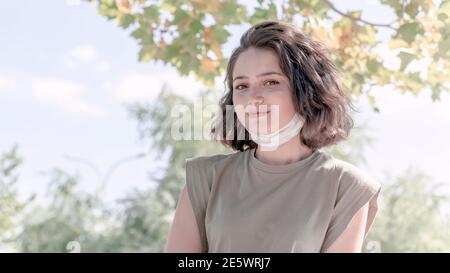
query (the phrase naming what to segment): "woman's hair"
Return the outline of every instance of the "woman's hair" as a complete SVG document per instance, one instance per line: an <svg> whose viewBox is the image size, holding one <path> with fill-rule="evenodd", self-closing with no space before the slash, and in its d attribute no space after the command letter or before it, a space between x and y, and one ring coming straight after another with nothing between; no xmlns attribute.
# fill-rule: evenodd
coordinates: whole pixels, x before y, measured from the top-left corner
<svg viewBox="0 0 450 273"><path fill-rule="evenodd" d="M292 24L276 21L263 21L253 26L242 35L239 46L233 50L228 65L224 82L226 90L224 95L219 102L220 114L211 132L214 139L219 140L222 144L235 150L243 151L247 149L257 147L257 144L248 138L249 134L237 118L236 113L229 117L226 113L226 108L233 104L233 72L236 61L241 53L250 48L268 49L274 51L278 57L281 70L288 78L296 111L306 119L300 134L300 139L303 144L314 150L326 146L334 144L346 138L354 124L347 107L353 108L351 101L344 93L339 78L338 71L330 58L328 49L322 44L306 36ZM241 131L245 131L245 138L236 138ZM235 124L227 126L227 122Z"/></svg>

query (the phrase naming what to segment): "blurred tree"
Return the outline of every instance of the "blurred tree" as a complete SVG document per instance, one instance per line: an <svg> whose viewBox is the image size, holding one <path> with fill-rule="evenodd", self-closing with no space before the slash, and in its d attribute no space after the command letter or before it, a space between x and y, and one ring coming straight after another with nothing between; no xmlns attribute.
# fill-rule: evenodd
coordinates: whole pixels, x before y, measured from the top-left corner
<svg viewBox="0 0 450 273"><path fill-rule="evenodd" d="M49 172L51 180L47 194L50 203L46 206L34 203L31 209L26 212L20 226L20 233L13 239L18 249L23 252L159 252L163 250L170 222L173 216L174 199L167 193L150 190L139 191L135 190L118 201L113 207L109 207L98 199L96 195L78 190L79 175L71 174L57 168Z"/></svg>
<svg viewBox="0 0 450 273"><path fill-rule="evenodd" d="M80 178L78 174L70 174L60 169L56 168L47 173L51 179L48 187L47 196L49 204L43 206L41 202L33 205L26 213L21 225L21 231L15 240L22 252L71 252L72 248L71 245L77 245L76 247L80 252L86 250L91 251L97 247L91 242L95 241L105 233L111 225L103 204L93 195L79 191L76 187Z"/></svg>
<svg viewBox="0 0 450 273"><path fill-rule="evenodd" d="M10 151L3 153L0 157L0 251L7 248L7 244L9 244L14 231L18 224L18 215L25 208L25 203L19 201L16 186L18 177L17 170L22 162L22 158L17 153L17 144Z"/></svg>
<svg viewBox="0 0 450 273"><path fill-rule="evenodd" d="M427 88L431 89L433 100L439 99L440 92L450 92L450 0L413 0L409 1L389 0L379 0L379 4L393 11L396 20L389 22L373 22L363 19L361 10L346 12L338 9L331 1L313 0L288 0L284 1L266 0L258 0L250 5L234 0L197 0L193 1L173 0L152 1L138 0L89 0L96 4L100 15L116 22L119 27L131 30L131 36L137 40L141 48L139 54L139 61L160 60L175 67L182 76L193 72L196 77L205 83L211 85L216 77L222 75L228 62L222 51L222 46L231 35L226 27L248 23L253 24L262 20L273 19L281 20L298 25L305 33L325 43L332 51L332 57L343 73L343 82L349 95L357 97L363 94L368 97L374 110L378 110L375 100L370 90L374 86L390 85L402 92L410 92L416 94ZM381 30L387 31L391 39L387 42L390 50L394 50L400 61L400 67L393 69L386 66L381 56L373 49L384 42L377 35ZM425 74L411 67L414 62L427 65L419 65Z"/></svg>
<svg viewBox="0 0 450 273"><path fill-rule="evenodd" d="M166 191L156 191L151 189L147 190L135 190L127 195L126 197L119 200L117 205L120 208L117 217L121 224L116 233L116 237L110 238L110 241L118 242L119 246L115 249L104 249L108 251L133 252L162 252L164 248L169 230L169 226L173 218L173 209L176 201Z"/></svg>
<svg viewBox="0 0 450 273"><path fill-rule="evenodd" d="M366 252L372 252L450 252L450 218L448 212L450 197L439 188L445 185L434 182L430 176L409 169L403 175L399 176L394 179L389 177L386 180L391 182L385 184L382 195L379 214L367 239Z"/></svg>
<svg viewBox="0 0 450 273"><path fill-rule="evenodd" d="M110 207L101 201L96 194L90 194L79 189L80 176L76 174L71 174L56 168L47 173L51 180L47 192L48 205L42 205L43 201L39 203L28 203L30 209L25 212L19 227L20 231L12 240L20 251L25 252L161 252L164 246L170 222L173 216L174 199L168 194L163 192L156 192L152 190L133 191L118 201L114 206Z"/></svg>

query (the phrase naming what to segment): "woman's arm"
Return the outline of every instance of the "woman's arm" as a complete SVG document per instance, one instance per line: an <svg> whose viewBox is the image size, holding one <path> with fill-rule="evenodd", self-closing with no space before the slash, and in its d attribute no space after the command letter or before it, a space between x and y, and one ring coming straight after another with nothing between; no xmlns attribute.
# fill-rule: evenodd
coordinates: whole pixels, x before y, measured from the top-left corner
<svg viewBox="0 0 450 273"><path fill-rule="evenodd" d="M367 203L354 215L351 221L344 231L336 240L325 252L361 252L362 247L364 239L367 218L368 216L369 204Z"/></svg>
<svg viewBox="0 0 450 273"><path fill-rule="evenodd" d="M179 197L178 202L175 213L174 219L171 226L168 238L166 244L164 252L202 252L202 248L201 239L197 224L191 203L188 194L187 190L185 185L182 190Z"/></svg>

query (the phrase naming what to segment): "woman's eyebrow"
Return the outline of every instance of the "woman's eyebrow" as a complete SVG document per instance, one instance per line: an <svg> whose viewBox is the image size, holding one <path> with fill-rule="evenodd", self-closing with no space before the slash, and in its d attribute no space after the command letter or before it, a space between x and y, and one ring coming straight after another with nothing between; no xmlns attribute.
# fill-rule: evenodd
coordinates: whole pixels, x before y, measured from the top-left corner
<svg viewBox="0 0 450 273"><path fill-rule="evenodd" d="M256 76L258 78L260 77L274 74L278 75L283 76L283 74L278 72L266 72L262 73ZM235 80L249 78L246 76L237 76L233 79L233 83Z"/></svg>

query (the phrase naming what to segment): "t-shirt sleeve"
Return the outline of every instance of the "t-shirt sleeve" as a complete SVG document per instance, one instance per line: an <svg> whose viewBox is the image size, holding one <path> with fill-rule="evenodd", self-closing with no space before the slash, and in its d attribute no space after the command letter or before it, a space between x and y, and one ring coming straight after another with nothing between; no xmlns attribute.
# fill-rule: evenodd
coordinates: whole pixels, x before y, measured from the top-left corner
<svg viewBox="0 0 450 273"><path fill-rule="evenodd" d="M372 178L364 173L353 165L348 165L341 173L339 181L339 186L334 208L329 225L328 226L321 252L326 251L344 231L351 221L356 212L361 208L368 203L369 207L364 237L365 239L378 211L379 205L378 203L381 190L381 184L376 181Z"/></svg>
<svg viewBox="0 0 450 273"><path fill-rule="evenodd" d="M189 158L185 160L186 172L186 185L188 194L193 210L199 230L203 248L203 249L207 253L208 245L205 226L205 218L211 186L212 179L211 172L211 167L207 159L200 157L195 158Z"/></svg>

